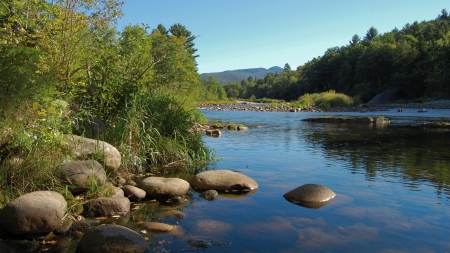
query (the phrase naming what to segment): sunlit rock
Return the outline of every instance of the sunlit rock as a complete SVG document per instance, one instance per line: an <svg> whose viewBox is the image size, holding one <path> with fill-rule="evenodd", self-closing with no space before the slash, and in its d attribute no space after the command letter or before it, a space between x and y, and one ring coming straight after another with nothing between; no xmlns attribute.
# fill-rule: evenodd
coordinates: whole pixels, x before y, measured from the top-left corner
<svg viewBox="0 0 450 253"><path fill-rule="evenodd" d="M90 201L84 204L85 212L86 216L104 216L123 215L127 214L130 210L130 202L128 198L124 197L114 196L116 197L101 197Z"/></svg>
<svg viewBox="0 0 450 253"><path fill-rule="evenodd" d="M121 163L121 156L119 152L116 148L109 144L105 142L97 140L85 138L80 136L72 135L64 135L68 142L67 144L70 149L73 156L77 159L82 160L80 159L95 158L100 164L104 164L105 168L111 171L117 170Z"/></svg>
<svg viewBox="0 0 450 253"><path fill-rule="evenodd" d="M26 235L33 234L48 233L61 227L62 221L66 211L67 203L62 195L56 192L50 191L37 191L25 194L17 198L10 202L2 209L0 219L0 229L5 232L15 235Z"/></svg>
<svg viewBox="0 0 450 253"><path fill-rule="evenodd" d="M245 175L235 172L228 170L215 170L213 171L208 171L202 172L194 176L190 183L195 189L200 190L210 190L212 189L218 191L251 191L257 189L258 185L256 181Z"/></svg>
<svg viewBox="0 0 450 253"><path fill-rule="evenodd" d="M189 189L190 186L188 182L182 179L178 178L150 177L146 178L139 184L139 188L145 191L147 198L160 199L164 200L169 199L176 197L180 197L185 195Z"/></svg>
<svg viewBox="0 0 450 253"><path fill-rule="evenodd" d="M143 190L134 186L130 185L126 185L121 188L124 192L125 196L127 197L132 201L139 201L145 198L146 196L146 192Z"/></svg>
<svg viewBox="0 0 450 253"><path fill-rule="evenodd" d="M127 253L150 253L149 243L140 235L136 232L128 228L115 225L102 225L90 230L84 234L76 250L76 253L90 253L94 252L109 253L114 253L118 252Z"/></svg>
<svg viewBox="0 0 450 253"><path fill-rule="evenodd" d="M98 185L104 185L107 178L106 173L101 164L94 160L88 160L86 161L78 161L68 162L64 163L59 166L60 170L60 176L62 183L72 186L68 189L73 193L78 193L87 190L90 185L94 183Z"/></svg>
<svg viewBox="0 0 450 253"><path fill-rule="evenodd" d="M311 208L319 208L329 203L336 195L332 190L324 186L315 184L305 184L283 195L285 199L295 204L306 207Z"/></svg>

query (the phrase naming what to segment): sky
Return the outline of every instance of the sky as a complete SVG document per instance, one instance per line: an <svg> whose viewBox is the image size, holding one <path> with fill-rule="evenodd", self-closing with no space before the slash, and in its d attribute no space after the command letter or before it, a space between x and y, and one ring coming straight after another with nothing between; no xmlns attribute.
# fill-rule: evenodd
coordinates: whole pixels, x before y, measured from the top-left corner
<svg viewBox="0 0 450 253"><path fill-rule="evenodd" d="M443 8L450 12L450 0L304 0L189 0L124 0L123 10L124 15L118 22L119 30L129 24L146 24L153 30L158 24L162 24L168 29L172 24L181 23L197 37L194 42L200 56L197 59L199 73L219 72L236 69L282 67L287 63L294 69L323 54L328 48L347 45L355 33L362 38L370 27L375 27L381 34L390 31L396 27L401 29L405 24L435 19Z"/></svg>

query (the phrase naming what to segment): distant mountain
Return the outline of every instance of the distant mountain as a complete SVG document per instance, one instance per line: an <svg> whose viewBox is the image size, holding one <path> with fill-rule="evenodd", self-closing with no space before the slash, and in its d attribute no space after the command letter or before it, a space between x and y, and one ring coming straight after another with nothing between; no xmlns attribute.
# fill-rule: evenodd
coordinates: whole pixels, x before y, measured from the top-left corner
<svg viewBox="0 0 450 253"><path fill-rule="evenodd" d="M239 82L251 76L255 79L264 78L269 72L276 73L276 72L281 73L283 70L283 68L275 66L268 69L262 68L238 69L240 70L230 70L221 72L209 73L204 73L199 75L206 80L211 76L214 76L219 83L224 84L230 82Z"/></svg>

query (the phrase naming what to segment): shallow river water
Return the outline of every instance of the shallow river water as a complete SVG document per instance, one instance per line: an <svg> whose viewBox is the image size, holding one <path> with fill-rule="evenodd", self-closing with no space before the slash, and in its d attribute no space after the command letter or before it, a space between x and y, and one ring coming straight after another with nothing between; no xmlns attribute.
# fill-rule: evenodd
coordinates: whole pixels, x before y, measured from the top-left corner
<svg viewBox="0 0 450 253"><path fill-rule="evenodd" d="M204 111L210 123L219 122L225 123L232 122L248 126L249 130L241 132L224 130L219 138L204 136L204 144L213 148L221 159L215 169L237 170L259 182L259 189L246 196L232 195L220 195L216 201L203 200L192 189L190 204L178 207L155 202L147 202L140 205L140 209L127 218L115 219L114 223L127 226L140 233L151 244L152 252L450 252L450 129L426 128L417 126L422 123L450 119L450 110L429 110L425 113L418 113L416 109L406 109L401 114L395 110L366 113L298 113L230 111ZM283 198L283 194L303 184L321 184L333 190L337 195L330 203L318 209L307 208L290 203ZM392 120L389 125L379 125L339 123L311 123L301 119L321 116L385 116ZM159 221L179 226L176 232L169 234L150 235L139 224L143 221ZM65 245L46 248L41 247L39 252L74 252L77 242L73 238ZM98 223L109 223L113 221L98 221Z"/></svg>
<svg viewBox="0 0 450 253"><path fill-rule="evenodd" d="M212 243L205 251L216 252L445 252L450 251L450 130L410 126L432 121L449 120L450 110L429 110L425 113L418 113L416 109L407 109L401 113L394 110L369 113L296 113L260 112L204 111L211 123L218 121L225 123L232 122L249 126L249 130L242 132L224 130L219 138L204 137L205 143L216 150L221 159L217 165L218 169L238 170L256 180L259 185L258 191L249 196L238 198L221 197L212 203L199 198L184 210L186 218L179 222L184 231L183 237L197 238ZM283 194L299 186L308 183L325 185L338 194L332 202L318 209L310 209L290 203L283 198ZM334 116L385 116L391 119L391 125L316 123L305 122L300 119L327 115Z"/></svg>

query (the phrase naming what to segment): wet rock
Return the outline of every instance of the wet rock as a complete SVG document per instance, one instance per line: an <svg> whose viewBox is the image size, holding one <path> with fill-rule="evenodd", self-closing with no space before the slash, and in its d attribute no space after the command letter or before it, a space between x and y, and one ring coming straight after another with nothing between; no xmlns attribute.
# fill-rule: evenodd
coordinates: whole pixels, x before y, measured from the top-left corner
<svg viewBox="0 0 450 253"><path fill-rule="evenodd" d="M204 199L212 201L212 200L216 200L217 199L219 195L217 191L215 190L209 190L205 191L199 194L200 197Z"/></svg>
<svg viewBox="0 0 450 253"><path fill-rule="evenodd" d="M92 200L84 204L85 212L86 216L105 216L122 215L126 215L130 210L130 202L128 198L115 196L113 197L103 197Z"/></svg>
<svg viewBox="0 0 450 253"><path fill-rule="evenodd" d="M126 197L127 197L132 201L139 201L146 198L146 192L143 190L134 186L130 185L126 185L122 187L122 189Z"/></svg>
<svg viewBox="0 0 450 253"><path fill-rule="evenodd" d="M70 229L74 221L67 216L62 220L61 227L53 231L55 235L56 234L63 234L67 233Z"/></svg>
<svg viewBox="0 0 450 253"><path fill-rule="evenodd" d="M82 238L76 250L76 253L90 253L94 252L109 253L115 253L119 252L124 253L149 253L150 249L149 245L145 239L135 231L125 227L114 225L105 225L103 226L99 226L85 233Z"/></svg>
<svg viewBox="0 0 450 253"><path fill-rule="evenodd" d="M146 192L147 198L156 199L161 199L166 200L171 198L184 196L188 191L190 186L188 182L182 179L176 178L151 177L150 177L143 180L139 185L139 187Z"/></svg>
<svg viewBox="0 0 450 253"><path fill-rule="evenodd" d="M161 215L166 219L170 219L168 218L174 217L178 219L182 219L185 218L185 214L183 212L176 210L166 210L168 211L164 211Z"/></svg>
<svg viewBox="0 0 450 253"><path fill-rule="evenodd" d="M210 136L217 137L221 135L221 132L217 129L213 129L211 130L207 130L205 131L206 135Z"/></svg>
<svg viewBox="0 0 450 253"><path fill-rule="evenodd" d="M7 204L2 210L0 218L0 229L8 233L15 235L21 235L47 233L60 228L67 207L67 203L62 195L56 192L48 191L35 191L21 196Z"/></svg>
<svg viewBox="0 0 450 253"><path fill-rule="evenodd" d="M60 170L60 176L62 183L70 185L69 190L73 193L79 193L84 191L94 182L100 185L104 185L107 178L106 173L101 164L94 160L89 160L85 161L80 161L68 162L64 163L59 166Z"/></svg>
<svg viewBox="0 0 450 253"><path fill-rule="evenodd" d="M172 225L167 224L158 222L144 222L143 225L145 228L147 232L152 233L159 233L157 234L164 233L169 233L173 231L176 227Z"/></svg>
<svg viewBox="0 0 450 253"><path fill-rule="evenodd" d="M67 139L69 147L73 156L75 156L79 160L89 158L95 158L100 164L104 164L105 168L109 170L113 171L117 170L121 163L121 156L117 149L111 145L105 142L97 140L85 138L80 136L74 135L65 135L66 140Z"/></svg>
<svg viewBox="0 0 450 253"><path fill-rule="evenodd" d="M254 180L249 177L245 175L228 170L216 170L214 171L208 171L202 172L194 176L190 183L195 189L200 190L205 190L228 191L249 191L254 190L258 188L258 184Z"/></svg>
<svg viewBox="0 0 450 253"><path fill-rule="evenodd" d="M246 126L239 125L237 128L238 131L243 131L248 130L248 127Z"/></svg>
<svg viewBox="0 0 450 253"><path fill-rule="evenodd" d="M310 208L319 208L329 203L336 195L332 190L324 186L315 184L305 184L283 195L285 199L295 204Z"/></svg>

